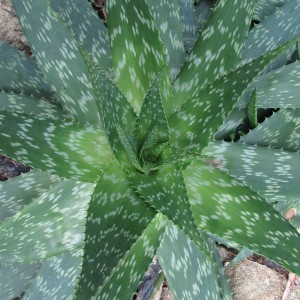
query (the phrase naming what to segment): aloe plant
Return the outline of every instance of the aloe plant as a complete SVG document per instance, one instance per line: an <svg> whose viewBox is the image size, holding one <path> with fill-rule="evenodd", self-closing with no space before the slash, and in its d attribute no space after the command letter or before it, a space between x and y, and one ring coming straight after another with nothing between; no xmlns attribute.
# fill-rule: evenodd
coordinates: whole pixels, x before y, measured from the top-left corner
<svg viewBox="0 0 300 300"><path fill-rule="evenodd" d="M231 299L231 295L214 242L261 253L291 271L300 274L299 253L299 217L295 212L290 223L283 218L289 210L299 211L299 122L300 114L298 97L300 81L298 60L284 67L295 51L300 34L300 1L229 1L219 0L214 7L206 1L176 0L106 0L107 24L100 20L87 0L12 0L15 10L34 55L28 58L4 42L0 43L1 62L0 67L0 151L6 155L29 165L34 169L0 184L0 299L49 299L131 299L153 256L157 256L176 299ZM227 142L245 120L251 120L252 130L235 142ZM262 123L257 124L257 109L280 109ZM254 18L260 22L259 26L249 26Z"/></svg>

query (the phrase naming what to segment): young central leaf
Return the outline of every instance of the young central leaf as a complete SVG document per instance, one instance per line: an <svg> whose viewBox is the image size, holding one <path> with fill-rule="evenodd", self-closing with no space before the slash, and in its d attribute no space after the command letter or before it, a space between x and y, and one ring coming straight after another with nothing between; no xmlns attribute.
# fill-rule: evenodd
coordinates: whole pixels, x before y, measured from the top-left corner
<svg viewBox="0 0 300 300"><path fill-rule="evenodd" d="M169 134L168 125L161 99L160 90L160 85L163 75L162 71L157 77L153 83L144 100L141 110L138 122L137 121L136 132L137 142L139 146L138 151L139 159L145 173L147 173L157 165L160 163L160 155L169 140Z"/></svg>

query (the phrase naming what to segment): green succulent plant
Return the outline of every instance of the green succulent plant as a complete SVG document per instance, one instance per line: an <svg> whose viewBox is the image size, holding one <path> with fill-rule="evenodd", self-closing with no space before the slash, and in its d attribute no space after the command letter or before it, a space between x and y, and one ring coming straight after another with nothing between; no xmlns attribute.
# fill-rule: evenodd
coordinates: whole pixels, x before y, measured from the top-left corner
<svg viewBox="0 0 300 300"><path fill-rule="evenodd" d="M107 25L100 20L87 0L11 0L33 53L33 57L27 57L4 42L0 42L0 152L31 166L33 170L0 184L0 299L47 299L130 299L154 255L158 257L175 299L232 299L214 241L239 249L243 247L267 256L293 272L300 274L299 216L300 174L300 108L299 104L300 66L296 58L289 65L291 54L297 55L297 41L300 35L300 0L281 1L219 0L215 5L210 1L172 0L106 0ZM257 112L267 108L277 109L271 117L258 124ZM249 122L252 130L241 134L239 129ZM260 21L260 25L250 26L252 20Z"/></svg>

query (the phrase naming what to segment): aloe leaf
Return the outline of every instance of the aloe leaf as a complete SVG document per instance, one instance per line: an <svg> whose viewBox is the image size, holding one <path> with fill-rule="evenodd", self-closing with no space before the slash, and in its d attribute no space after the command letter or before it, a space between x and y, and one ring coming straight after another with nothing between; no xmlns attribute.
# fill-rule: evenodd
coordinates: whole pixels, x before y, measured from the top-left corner
<svg viewBox="0 0 300 300"><path fill-rule="evenodd" d="M139 172L129 174L129 179L132 183L134 187L141 196L147 202L158 211L162 212L164 214L189 235L193 240L197 240L198 237L196 228L193 219L189 201L186 192L182 175L179 167L174 164L170 165L162 166L158 171L145 175Z"/></svg>
<svg viewBox="0 0 300 300"><path fill-rule="evenodd" d="M120 262L111 275L104 284L104 285L99 288L96 295L93 299L105 300L114 299L131 299L139 282L143 276L153 258L162 238L168 221L166 217L158 213L153 220L141 235L135 244L130 249L125 256Z"/></svg>
<svg viewBox="0 0 300 300"><path fill-rule="evenodd" d="M241 57L244 59L255 58L260 56L268 52L294 38L300 35L300 25L298 19L300 11L300 0L290 0L292 1L287 1L287 3L279 8L275 13L267 18L250 32L245 44Z"/></svg>
<svg viewBox="0 0 300 300"><path fill-rule="evenodd" d="M135 166L137 162L137 155L136 142L134 138L134 133L136 121L136 116L132 108L126 98L111 79L108 78L107 74L103 72L99 72L97 75L97 81L99 88L101 91L101 95L97 104L98 104L101 109L102 117L104 125L108 138L108 140L115 155L121 163L127 167L133 163Z"/></svg>
<svg viewBox="0 0 300 300"><path fill-rule="evenodd" d="M246 107L247 116L249 121L250 128L254 128L258 125L257 112L257 97L256 88L252 93Z"/></svg>
<svg viewBox="0 0 300 300"><path fill-rule="evenodd" d="M181 18L182 20L182 26L184 41L184 45L186 52L189 52L192 48L195 42L196 38L196 17L194 5L194 1L192 0L179 0Z"/></svg>
<svg viewBox="0 0 300 300"><path fill-rule="evenodd" d="M170 138L174 147L188 151L200 153L207 144L222 123L225 117L227 117L240 96L246 89L249 83L274 59L286 51L295 41L292 40L261 57L243 65L234 71L220 78L200 92L196 94L183 105L169 118Z"/></svg>
<svg viewBox="0 0 300 300"><path fill-rule="evenodd" d="M197 34L201 34L201 33L205 27L205 24L209 18L213 10L214 5L214 1L208 0L200 0L196 7L196 17L197 23L196 21L197 29Z"/></svg>
<svg viewBox="0 0 300 300"><path fill-rule="evenodd" d="M199 161L194 161L183 173L192 209L196 224L201 228L230 241L233 241L265 256L277 262L293 272L300 273L300 266L298 258L300 244L299 237L299 233L294 229L273 210L272 206L267 203L255 193L225 173Z"/></svg>
<svg viewBox="0 0 300 300"><path fill-rule="evenodd" d="M180 13L179 0L147 0L148 6L153 16L154 21L159 31L159 35L161 40L162 41L166 51L167 59L170 71L171 78L174 80L184 62L185 55L184 54L184 48L183 35L182 22Z"/></svg>
<svg viewBox="0 0 300 300"><path fill-rule="evenodd" d="M258 108L300 108L299 98L300 76L300 65L299 60L293 63L282 67L278 69L262 75L256 78L248 87L247 92L250 93L255 87L256 91L257 103ZM240 109L246 107L247 103L247 97L242 97L237 103L236 107Z"/></svg>
<svg viewBox="0 0 300 300"><path fill-rule="evenodd" d="M270 203L275 203L275 209L282 212L283 216L290 208L299 207L299 198L300 188L298 179L300 167L300 154L298 153L254 146L243 144L219 142L213 142L204 150L204 154L214 157L214 159L218 164L221 169L227 171L230 175L235 176L238 180L242 181L253 190L258 193ZM300 226L300 221L298 214L291 222L294 227Z"/></svg>
<svg viewBox="0 0 300 300"><path fill-rule="evenodd" d="M0 118L1 138L0 151L8 156L37 168L62 177L71 178L86 181L96 181L100 172L113 157L111 150L103 130L94 128L84 127L79 124L74 124L71 122L64 122L25 115L0 111Z"/></svg>
<svg viewBox="0 0 300 300"><path fill-rule="evenodd" d="M83 262L82 270L78 287L77 294L77 299L90 299L95 293L97 289L110 275L113 269L124 256L151 221L155 217L155 212L140 199L130 186L123 170L116 162L108 167L102 177L98 181L88 209L87 216L86 232Z"/></svg>
<svg viewBox="0 0 300 300"><path fill-rule="evenodd" d="M168 225L164 237L157 252L158 258L171 289L172 293L176 299L232 299L230 298L222 298L220 294L220 288L218 282L218 274L216 271L216 266L212 264L211 260L207 258L206 253L200 252L198 247L179 229L174 225Z"/></svg>
<svg viewBox="0 0 300 300"><path fill-rule="evenodd" d="M31 115L42 116L40 117L59 119L65 119L69 116L65 114L59 104L47 101L30 96L16 94L3 92L0 92L0 110L4 109L5 110L11 112L16 112Z"/></svg>
<svg viewBox="0 0 300 300"><path fill-rule="evenodd" d="M24 263L22 264L17 263L13 264L1 264L0 267L0 299L14 299L20 296L29 286L31 282L34 278L39 267L40 267L40 263Z"/></svg>
<svg viewBox="0 0 300 300"><path fill-rule="evenodd" d="M104 70L108 70L112 67L110 42L108 35L108 31L104 24L101 20L88 1L76 0L67 0L63 1L57 0L50 0L52 8L57 11L64 21L69 27L86 52L89 53L94 63Z"/></svg>
<svg viewBox="0 0 300 300"><path fill-rule="evenodd" d="M0 40L0 52L1 56L0 71L0 90L3 90L18 93L23 93L27 95L33 95L37 97L43 97L48 99L52 99L54 95L50 87L46 82L41 72L38 68L33 58L25 56L24 54L8 44L4 41Z"/></svg>
<svg viewBox="0 0 300 300"><path fill-rule="evenodd" d="M299 138L300 130L300 108L296 109L282 109L279 111L274 113L271 117L267 119L253 130L246 135L241 138L239 142L248 144L253 145L257 145L263 147L268 147L298 152L300 149L300 142Z"/></svg>
<svg viewBox="0 0 300 300"><path fill-rule="evenodd" d="M219 1L215 9L207 23L205 28L202 34L196 42L187 61L181 70L174 84L174 105L177 107L184 103L193 96L196 91L199 92L206 84L214 82L216 79L235 68L239 60L244 42L247 36L254 5L254 1L244 0L239 1ZM232 11L235 11L235 17L232 19Z"/></svg>
<svg viewBox="0 0 300 300"><path fill-rule="evenodd" d="M288 0L257 0L256 3L254 10L254 19L260 21L261 21L266 17L270 15L275 12L277 8L290 1Z"/></svg>
<svg viewBox="0 0 300 300"><path fill-rule="evenodd" d="M217 133L213 137L217 140L221 140L227 137L231 133L237 130L238 128L244 121L247 117L247 114L245 109L233 109L223 123L219 128Z"/></svg>
<svg viewBox="0 0 300 300"><path fill-rule="evenodd" d="M87 206L93 190L93 185L89 183L83 183L70 180L63 180L48 191L22 209L12 217L6 219L0 226L0 240L2 246L0 250L0 261L5 263L14 262L29 262L51 257L83 246L84 229Z"/></svg>
<svg viewBox="0 0 300 300"><path fill-rule="evenodd" d="M75 287L76 287L77 279L81 269L82 255L82 250L76 250L71 252L67 252L59 256L53 257L43 262L37 272L35 278L31 281L30 286L25 292L25 295L21 298L25 300L36 299L50 300L55 299L64 299L69 300L74 299Z"/></svg>
<svg viewBox="0 0 300 300"><path fill-rule="evenodd" d="M149 9L145 0L136 1L132 0L124 1L116 0L118 1L108 1L107 5L108 15L108 22L109 34L111 39L113 68L118 85L129 101L135 112L139 113L143 99L152 82L163 67L166 66L166 59L162 44L159 38L159 34Z"/></svg>
<svg viewBox="0 0 300 300"><path fill-rule="evenodd" d="M230 262L227 266L231 267L239 263L245 259L253 254L254 253L250 250L244 247L238 252L238 253Z"/></svg>
<svg viewBox="0 0 300 300"><path fill-rule="evenodd" d="M85 124L101 126L100 115L95 102L97 96L95 88L93 86L90 70L87 65L87 57L76 42L72 34L54 11L50 7L47 0L36 1L32 0L26 1L12 0L17 15L20 19L21 26L26 36L41 70L59 100L65 109L75 120Z"/></svg>
<svg viewBox="0 0 300 300"><path fill-rule="evenodd" d="M57 182L58 178L37 170L33 170L28 173L25 173L18 176L7 181L0 182L0 223L6 218L13 215L37 198L47 191L51 186Z"/></svg>

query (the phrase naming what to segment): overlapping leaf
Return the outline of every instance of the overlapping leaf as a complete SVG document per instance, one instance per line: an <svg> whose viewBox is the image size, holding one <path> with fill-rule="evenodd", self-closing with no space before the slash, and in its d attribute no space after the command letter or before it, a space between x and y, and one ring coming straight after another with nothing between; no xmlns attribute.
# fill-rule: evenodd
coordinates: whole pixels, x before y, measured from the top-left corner
<svg viewBox="0 0 300 300"><path fill-rule="evenodd" d="M97 14L93 9L91 5L88 1L76 0L67 0L63 1L57 0L51 0L51 5L59 14L72 31L77 40L83 47L86 52L90 54L92 59L95 64L105 70L109 70L112 66L111 59L111 52L110 43L108 35L108 31L103 22L99 18Z"/></svg>
<svg viewBox="0 0 300 300"><path fill-rule="evenodd" d="M300 207L299 197L300 189L299 183L300 157L299 153L288 152L286 151L259 147L243 144L237 144L221 142L213 142L204 151L205 154L213 157L218 166L224 170L228 171L231 175L236 177L261 195L269 202L277 203L275 208L285 214L291 207ZM298 215L295 219L291 220L292 225L296 227L300 225L300 219Z"/></svg>
<svg viewBox="0 0 300 300"><path fill-rule="evenodd" d="M33 95L39 97L44 97L48 99L52 99L54 97L49 85L45 81L43 76L32 57L27 57L21 52L11 46L4 41L0 40L0 52L1 56L0 71L0 90L10 91L17 93L23 93L27 95Z"/></svg>
<svg viewBox="0 0 300 300"><path fill-rule="evenodd" d="M183 32L179 1L177 0L147 0L148 6L153 16L154 21L159 31L160 38L164 45L166 51L167 59L170 71L171 78L174 80L184 62L184 49Z"/></svg>
<svg viewBox="0 0 300 300"><path fill-rule="evenodd" d="M300 108L295 109L282 109L274 114L253 130L251 131L245 136L240 139L240 143L246 143L252 145L257 145L263 147L267 147L269 146L273 148L282 149L289 151L294 151L296 152L300 150Z"/></svg>
<svg viewBox="0 0 300 300"><path fill-rule="evenodd" d="M201 152L218 128L222 123L224 119L230 112L242 93L244 92L248 85L253 79L256 76L275 58L286 51L295 41L293 40L279 47L265 55L242 66L208 86L198 94L196 94L187 102L178 109L169 119L170 133L170 139L175 147L188 151L197 152Z"/></svg>
<svg viewBox="0 0 300 300"><path fill-rule="evenodd" d="M157 253L160 264L161 264L175 299L232 299L230 293L226 296L222 298L218 278L217 267L209 258L206 253L201 252L197 246L180 230L174 225L168 225L165 234Z"/></svg>
<svg viewBox="0 0 300 300"><path fill-rule="evenodd" d="M90 299L95 293L98 287L105 282L121 259L122 260L126 253L141 235L155 215L155 212L140 199L130 186L124 172L118 164L114 163L106 169L104 174L98 181L88 209L87 218L83 265L77 295L77 299Z"/></svg>
<svg viewBox="0 0 300 300"><path fill-rule="evenodd" d="M32 0L22 1L12 0L17 15L20 16L20 22L24 32L31 46L33 52L41 70L59 100L67 112L76 120L84 124L90 124L98 126L101 124L100 115L95 102L97 95L92 83L92 79L87 62L88 58L84 55L72 34L54 11L50 7L47 0L36 1Z"/></svg>
<svg viewBox="0 0 300 300"><path fill-rule="evenodd" d="M295 230L273 210L273 208L256 194L225 173L199 161L194 161L183 173L195 221L199 227L226 239L247 247L252 250L262 254L277 262L293 272L299 273L300 269L300 265L298 260L300 244L299 233Z"/></svg>
<svg viewBox="0 0 300 300"><path fill-rule="evenodd" d="M237 1L227 1L221 0L218 3L202 34L196 43L186 63L181 70L174 84L174 92L175 100L174 104L178 107L192 97L195 92L199 92L206 84L211 83L217 78L232 70L238 63L245 39L246 39L254 5L254 1L245 0ZM232 11L236 12L234 18L232 18Z"/></svg>
<svg viewBox="0 0 300 300"><path fill-rule="evenodd" d="M290 0L257 0L256 3L254 10L254 19L260 21L264 19L265 17L270 15L275 12L277 8L288 2Z"/></svg>
<svg viewBox="0 0 300 300"><path fill-rule="evenodd" d="M34 170L28 173L23 174L4 182L0 182L0 221L1 223L4 219L13 215L35 199L39 197L49 189L51 185L55 184L59 179L44 172Z"/></svg>
<svg viewBox="0 0 300 300"><path fill-rule="evenodd" d="M40 99L35 98L31 96L22 95L4 92L0 92L0 110L4 109L6 111L22 113L26 114L39 116L47 118L62 119L66 119L69 117L63 111L61 107L58 103L55 103Z"/></svg>
<svg viewBox="0 0 300 300"><path fill-rule="evenodd" d="M84 127L78 124L30 116L22 114L11 113L4 111L0 111L0 120L1 138L0 151L9 156L28 164L33 167L53 173L63 177L76 179L84 181L96 181L100 171L105 167L113 157L111 150L103 130L90 127Z"/></svg>
<svg viewBox="0 0 300 300"><path fill-rule="evenodd" d="M110 278L105 283L105 284L98 289L95 299L99 300L120 299L130 299L134 293L139 282L142 278L145 271L152 260L163 236L165 228L168 223L167 218L161 214L157 214L153 220L145 230L137 241L132 247L114 270Z"/></svg>
<svg viewBox="0 0 300 300"><path fill-rule="evenodd" d="M83 246L84 228L87 206L93 190L93 185L89 183L82 183L69 180L62 180L48 191L40 196L39 198L27 205L16 214L3 222L0 227L0 241L2 246L0 250L0 259L1 263L34 261L54 256Z"/></svg>

